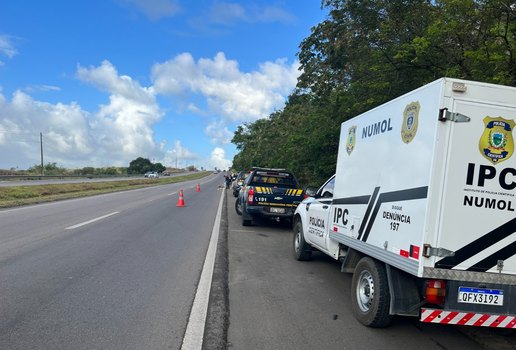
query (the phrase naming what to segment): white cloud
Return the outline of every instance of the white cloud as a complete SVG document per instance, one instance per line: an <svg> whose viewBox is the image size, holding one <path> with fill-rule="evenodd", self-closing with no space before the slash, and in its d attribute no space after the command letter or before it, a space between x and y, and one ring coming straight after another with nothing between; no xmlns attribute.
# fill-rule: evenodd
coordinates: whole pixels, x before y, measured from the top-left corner
<svg viewBox="0 0 516 350"><path fill-rule="evenodd" d="M61 89L61 88L57 86L47 85L31 85L24 89L24 91L28 92L43 91L41 92L54 91L60 91Z"/></svg>
<svg viewBox="0 0 516 350"><path fill-rule="evenodd" d="M10 103L2 96L0 100L0 122L2 154L6 154L6 158L2 162L22 166L21 161L31 165L39 163L40 158L39 139L39 132L43 133L44 155L57 162L64 161L70 165L77 161L83 161L91 156L94 150L94 143L90 136L90 130L87 121L88 115L76 103L66 104L53 104L37 101L21 91L16 91ZM73 154L73 159L68 159L69 154Z"/></svg>
<svg viewBox="0 0 516 350"><path fill-rule="evenodd" d="M77 74L80 80L87 82L109 93L109 103L99 106L98 111L91 113L84 111L77 103L65 104L60 103L52 104L35 100L25 93L17 90L10 103L0 94L0 129L1 133L0 144L2 152L15 149L19 160L14 157L8 161L3 159L4 164L14 164L23 158L31 164L39 163L39 132L43 133L44 153L50 161L68 167L92 165L97 166L114 165L127 166L128 162L136 157L153 155L157 158L164 154L159 145L155 142L152 128L161 118L163 114L158 105L152 88L143 87L137 82L126 76L119 75L115 68L106 60L100 66L87 68L78 67Z"/></svg>
<svg viewBox="0 0 516 350"><path fill-rule="evenodd" d="M244 21L248 21L248 16L243 6L237 3L220 2L216 2L212 7L209 13L211 23L230 24L236 22Z"/></svg>
<svg viewBox="0 0 516 350"><path fill-rule="evenodd" d="M9 57L7 58L11 58L18 54L18 50L16 49L12 43L12 37L4 34L0 34L0 54Z"/></svg>
<svg viewBox="0 0 516 350"><path fill-rule="evenodd" d="M226 159L225 152L223 148L217 147L216 146L211 153L210 164L212 168L224 169L225 170L230 168L232 164L232 162L231 161Z"/></svg>
<svg viewBox="0 0 516 350"><path fill-rule="evenodd" d="M59 87L51 85L32 85L24 92L20 90L14 93L10 102L0 93L0 147L2 167L19 166L23 168L39 163L39 132L43 133L45 162L55 162L64 167L105 166L126 166L131 160L141 156L160 162L167 166L175 164L176 158L181 167L193 164L197 166L227 168L231 165L222 146L230 142L232 135L228 125L265 117L275 110L282 108L289 93L295 86L298 73L298 63L287 64L286 60L262 63L256 71L244 72L239 69L238 62L226 59L223 53L217 54L213 59L203 58L195 61L190 54L184 53L169 61L154 65L152 69L153 86L145 87L129 76L120 74L108 60L97 66L85 67L78 65L76 75L78 79L106 93L109 98L94 111L86 111L76 102L54 104L35 100L26 91L58 91ZM204 126L205 133L216 147L209 156L201 156L183 146L180 140L175 140L172 149L168 148L166 141L157 141L153 130L165 115L157 100L157 94L163 94L184 100L180 106L205 118L217 116Z"/></svg>
<svg viewBox="0 0 516 350"><path fill-rule="evenodd" d="M256 8L254 12L254 16L258 22L281 22L290 24L297 22L297 17L294 15L278 7L272 6L266 6L262 8Z"/></svg>
<svg viewBox="0 0 516 350"><path fill-rule="evenodd" d="M231 2L225 2L217 1L212 6L208 12L205 15L210 23L230 26L241 22L248 23L267 23L276 22L290 24L296 22L297 17L279 7L269 5L265 6L261 6L254 4L247 4L243 5L239 3ZM199 23L199 19L195 22Z"/></svg>
<svg viewBox="0 0 516 350"><path fill-rule="evenodd" d="M156 21L162 18L175 16L181 9L181 7L178 2L179 1L173 0L119 0L120 3L135 7L139 11L143 13L146 17L153 21Z"/></svg>
<svg viewBox="0 0 516 350"><path fill-rule="evenodd" d="M211 142L216 145L221 145L230 143L233 136L233 133L229 131L228 127L226 126L224 122L219 120L220 121L215 121L211 123L206 127L205 131L207 135L211 138Z"/></svg>
<svg viewBox="0 0 516 350"><path fill-rule="evenodd" d="M152 125L160 120L163 114L158 105L152 88L145 88L127 76L119 75L114 66L108 61L104 61L99 67L84 68L79 66L77 76L82 80L110 93L110 103L106 105L101 105L93 123L92 128L103 151L112 156L118 156L125 159L143 154L152 154L157 147L153 137Z"/></svg>
<svg viewBox="0 0 516 350"><path fill-rule="evenodd" d="M294 88L300 73L298 69L300 63L287 64L286 59L280 59L273 62L266 62L259 65L259 70L247 73L240 70L236 61L226 59L224 53L220 52L212 59L201 58L196 63L190 53L183 53L168 61L154 65L152 69L152 77L156 93L176 96L188 99L197 94L204 96L212 112L219 114L228 120L240 122L245 121L253 121L267 116L274 111L282 108L288 95Z"/></svg>

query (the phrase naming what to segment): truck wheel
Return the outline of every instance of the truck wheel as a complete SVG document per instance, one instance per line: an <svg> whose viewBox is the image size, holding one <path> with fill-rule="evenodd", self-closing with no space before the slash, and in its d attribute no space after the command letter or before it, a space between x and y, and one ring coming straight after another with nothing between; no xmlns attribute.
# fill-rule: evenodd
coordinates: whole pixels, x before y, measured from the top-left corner
<svg viewBox="0 0 516 350"><path fill-rule="evenodd" d="M365 257L360 260L355 269L353 275L351 292L352 306L355 317L363 324L370 327L379 328L389 326L393 316L389 314L390 302L390 297L386 271L384 265L368 257Z"/></svg>
<svg viewBox="0 0 516 350"><path fill-rule="evenodd" d="M293 249L294 258L299 261L306 261L310 259L312 255L312 250L310 245L306 243L304 238L302 224L300 220L297 220L294 226Z"/></svg>
<svg viewBox="0 0 516 350"><path fill-rule="evenodd" d="M240 201L238 197L237 200L235 202L235 209L237 214L241 216L242 214L242 203L241 205Z"/></svg>

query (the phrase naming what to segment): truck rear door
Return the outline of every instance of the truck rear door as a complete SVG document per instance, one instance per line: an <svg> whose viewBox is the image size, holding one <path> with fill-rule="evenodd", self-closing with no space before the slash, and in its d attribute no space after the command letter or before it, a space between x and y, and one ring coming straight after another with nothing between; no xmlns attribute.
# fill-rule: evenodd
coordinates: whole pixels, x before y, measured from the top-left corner
<svg viewBox="0 0 516 350"><path fill-rule="evenodd" d="M436 243L438 247L453 251L456 255L436 259L435 267L449 269L516 274L516 157L514 153L514 131L516 119L516 89L490 86L479 85L467 85L467 90L461 95L452 97L452 110L472 119L468 122L444 122L450 124L449 146L446 162L445 177L438 235ZM489 99L497 101L486 102Z"/></svg>

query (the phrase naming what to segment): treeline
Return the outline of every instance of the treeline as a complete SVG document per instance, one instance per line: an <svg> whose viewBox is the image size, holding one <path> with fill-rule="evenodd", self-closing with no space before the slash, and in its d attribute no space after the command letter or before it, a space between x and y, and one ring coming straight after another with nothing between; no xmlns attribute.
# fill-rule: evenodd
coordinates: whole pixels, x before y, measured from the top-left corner
<svg viewBox="0 0 516 350"><path fill-rule="evenodd" d="M167 169L163 164L151 162L148 158L138 157L130 162L128 167L86 167L74 169L69 169L58 166L56 162L47 163L43 165L43 173L40 165L37 164L25 170L16 170L18 169L4 170L0 169L0 175L20 175L37 176L43 174L49 176L118 176L141 175L146 172L153 171L160 173L167 171L170 172L182 171L185 169ZM196 169L193 165L186 168L187 171L195 171Z"/></svg>
<svg viewBox="0 0 516 350"><path fill-rule="evenodd" d="M335 169L341 123L376 106L441 77L450 77L516 86L516 1L498 0L323 0L321 6L329 11L327 19L313 28L310 35L300 43L298 55L302 71L296 89L289 97L284 109L271 114L268 118L238 127L232 140L239 152L233 160L233 169L244 170L252 166L283 167L293 170L304 185L318 185L333 173Z"/></svg>

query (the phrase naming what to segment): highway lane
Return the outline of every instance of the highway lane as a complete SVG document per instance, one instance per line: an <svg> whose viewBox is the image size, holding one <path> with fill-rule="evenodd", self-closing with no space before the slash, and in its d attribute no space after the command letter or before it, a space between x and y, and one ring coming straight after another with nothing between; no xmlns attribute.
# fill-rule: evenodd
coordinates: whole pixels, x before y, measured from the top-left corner
<svg viewBox="0 0 516 350"><path fill-rule="evenodd" d="M229 347L235 349L380 349L384 350L415 349L423 350L430 349L516 349L516 336L500 337L497 330L482 329L478 332L468 332L477 336L475 341L456 327L420 323L416 318L400 317L387 329L375 329L364 327L353 317L350 300L351 274L340 273L340 264L322 253L314 253L313 260L308 262L297 262L292 256L292 230L273 222L262 222L259 226L245 227L241 225L241 217L236 215L234 208L234 199L228 192L227 199L229 290L229 320L228 341Z"/></svg>
<svg viewBox="0 0 516 350"><path fill-rule="evenodd" d="M212 176L201 180L201 192L195 192L195 181L14 209L0 211L0 349L179 349L186 325L214 222L221 191L222 175ZM184 189L186 207L176 208L180 188Z"/></svg>

